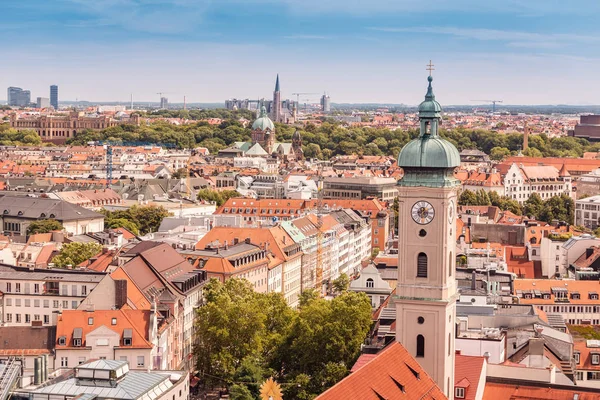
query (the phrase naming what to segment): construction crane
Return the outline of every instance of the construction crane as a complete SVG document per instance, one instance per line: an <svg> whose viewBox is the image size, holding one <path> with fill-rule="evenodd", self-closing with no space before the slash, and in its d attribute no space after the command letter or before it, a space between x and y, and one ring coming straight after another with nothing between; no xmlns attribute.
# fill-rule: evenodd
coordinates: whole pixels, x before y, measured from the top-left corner
<svg viewBox="0 0 600 400"><path fill-rule="evenodd" d="M112 144L109 143L104 145L104 149L106 150L106 174L107 178L106 187L107 189L111 187L113 175L113 151Z"/></svg>
<svg viewBox="0 0 600 400"><path fill-rule="evenodd" d="M317 95L321 93L292 93L292 95L297 97L297 99L296 103L299 108L299 103L300 99L299 99L301 95ZM309 100L304 100L307 101Z"/></svg>
<svg viewBox="0 0 600 400"><path fill-rule="evenodd" d="M492 112L495 113L496 109L496 103L503 103L503 101L501 100L472 100L470 101L484 102L491 103L492 105Z"/></svg>

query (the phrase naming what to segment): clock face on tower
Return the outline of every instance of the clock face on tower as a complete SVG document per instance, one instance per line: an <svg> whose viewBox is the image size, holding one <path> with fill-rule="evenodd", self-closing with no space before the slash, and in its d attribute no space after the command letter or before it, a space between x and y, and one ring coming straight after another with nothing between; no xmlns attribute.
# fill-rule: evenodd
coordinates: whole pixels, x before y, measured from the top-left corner
<svg viewBox="0 0 600 400"><path fill-rule="evenodd" d="M448 221L451 223L453 219L455 210L455 205L453 200L451 200L448 206Z"/></svg>
<svg viewBox="0 0 600 400"><path fill-rule="evenodd" d="M412 217L415 222L421 225L429 224L433 220L435 213L434 207L430 203L426 201L419 201L413 205L411 212Z"/></svg>

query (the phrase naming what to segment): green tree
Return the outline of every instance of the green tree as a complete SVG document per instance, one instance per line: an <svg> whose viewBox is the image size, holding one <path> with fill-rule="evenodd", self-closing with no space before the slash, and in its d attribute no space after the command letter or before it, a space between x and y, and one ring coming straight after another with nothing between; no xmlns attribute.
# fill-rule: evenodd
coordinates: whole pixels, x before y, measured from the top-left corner
<svg viewBox="0 0 600 400"><path fill-rule="evenodd" d="M56 267L64 268L70 265L74 267L94 256L98 255L102 250L102 246L97 243L87 243L71 242L73 243L64 244L61 249L60 253L52 259L52 263L54 263Z"/></svg>
<svg viewBox="0 0 600 400"><path fill-rule="evenodd" d="M243 384L235 384L230 387L229 392L230 399L235 400L255 400L256 398L251 392L248 387Z"/></svg>
<svg viewBox="0 0 600 400"><path fill-rule="evenodd" d="M215 202L216 206L219 207L223 205L229 198L238 197L242 196L236 191L232 190L219 191L208 189L203 189L198 191L197 198L204 201L209 202Z"/></svg>
<svg viewBox="0 0 600 400"><path fill-rule="evenodd" d="M332 284L333 288L336 293L341 293L347 290L348 290L350 283L350 279L347 274L343 273L339 275L339 277L334 280L333 280Z"/></svg>
<svg viewBox="0 0 600 400"><path fill-rule="evenodd" d="M128 210L131 217L138 227L139 233L143 235L148 233L157 231L163 219L171 215L164 207L151 205L147 206L140 206L134 205Z"/></svg>
<svg viewBox="0 0 600 400"><path fill-rule="evenodd" d="M105 227L113 229L119 228L123 228L129 231L135 235L139 235L139 230L137 225L131 220L126 218L113 218L111 219L105 219Z"/></svg>
<svg viewBox="0 0 600 400"><path fill-rule="evenodd" d="M504 147L497 147L499 146L492 148L490 151L490 159L497 161L500 161L507 157L511 155L511 153L509 149Z"/></svg>
<svg viewBox="0 0 600 400"><path fill-rule="evenodd" d="M30 235L42 233L48 233L52 231L62 231L64 228L62 224L58 221L54 219L46 219L42 220L38 220L31 222L27 228L27 234Z"/></svg>
<svg viewBox="0 0 600 400"><path fill-rule="evenodd" d="M163 219L171 215L171 213L161 206L147 205L149 206L141 206L135 205L126 210L109 211L104 209L100 210L105 216L105 225L113 228L121 226L129 230L133 227L129 224L126 226L123 225L125 220L129 221L137 227L137 232L133 231L131 233L144 235L148 233L157 231Z"/></svg>
<svg viewBox="0 0 600 400"><path fill-rule="evenodd" d="M544 207L544 202L538 193L534 192L530 196L524 203L524 209L523 211L525 215L535 217L537 220L541 214L541 212Z"/></svg>
<svg viewBox="0 0 600 400"><path fill-rule="evenodd" d="M559 196L554 196L544 202L544 205L538 217L539 220L551 223L553 220L564 221L570 224L573 224L574 214L574 202L571 197L564 193Z"/></svg>
<svg viewBox="0 0 600 400"><path fill-rule="evenodd" d="M476 194L472 191L467 189L462 191L459 197L458 202L459 205L464 205L466 206L471 205L477 205L478 200Z"/></svg>
<svg viewBox="0 0 600 400"><path fill-rule="evenodd" d="M287 356L286 368L291 375L305 374L311 376L309 391L316 394L325 390L344 376L356 360L360 352L361 345L368 334L371 324L371 305L367 296L363 293L347 291L329 301L322 298L315 298L300 308L298 316L295 320L288 346L284 351Z"/></svg>
<svg viewBox="0 0 600 400"><path fill-rule="evenodd" d="M476 201L476 205L482 206L486 206L491 205L491 202L488 193L484 189L480 189L475 193Z"/></svg>

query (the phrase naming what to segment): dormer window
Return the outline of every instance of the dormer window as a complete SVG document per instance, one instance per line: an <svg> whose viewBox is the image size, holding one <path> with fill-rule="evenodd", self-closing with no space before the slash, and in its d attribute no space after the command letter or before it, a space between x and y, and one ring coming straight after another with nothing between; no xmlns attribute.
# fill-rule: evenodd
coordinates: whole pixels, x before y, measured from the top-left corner
<svg viewBox="0 0 600 400"><path fill-rule="evenodd" d="M455 398L459 398L461 399L465 398L465 388L457 387L455 389Z"/></svg>
<svg viewBox="0 0 600 400"><path fill-rule="evenodd" d="M117 318L112 318L111 321L111 325L116 325L117 323Z"/></svg>
<svg viewBox="0 0 600 400"><path fill-rule="evenodd" d="M73 331L73 346L77 347L81 347L82 343L82 328L75 328Z"/></svg>
<svg viewBox="0 0 600 400"><path fill-rule="evenodd" d="M63 346L66 345L66 337L64 336L60 336L58 339L58 344Z"/></svg>
<svg viewBox="0 0 600 400"><path fill-rule="evenodd" d="M574 359L576 364L579 364L580 362L580 353L576 352L574 354Z"/></svg>
<svg viewBox="0 0 600 400"><path fill-rule="evenodd" d="M580 294L577 292L572 292L571 295L571 299L576 300L580 300Z"/></svg>
<svg viewBox="0 0 600 400"><path fill-rule="evenodd" d="M598 293L596 292L590 292L589 295L589 299L592 300L598 300Z"/></svg>
<svg viewBox="0 0 600 400"><path fill-rule="evenodd" d="M551 296L549 293L544 293L543 295L543 299L548 300L552 297Z"/></svg>
<svg viewBox="0 0 600 400"><path fill-rule="evenodd" d="M94 318L93 317L89 317L88 320L88 325L93 325L94 321Z"/></svg>
<svg viewBox="0 0 600 400"><path fill-rule="evenodd" d="M123 334L123 346L131 346L132 344L132 329L124 329Z"/></svg>
<svg viewBox="0 0 600 400"><path fill-rule="evenodd" d="M600 365L600 354L596 353L592 353L591 356L591 361L592 365Z"/></svg>

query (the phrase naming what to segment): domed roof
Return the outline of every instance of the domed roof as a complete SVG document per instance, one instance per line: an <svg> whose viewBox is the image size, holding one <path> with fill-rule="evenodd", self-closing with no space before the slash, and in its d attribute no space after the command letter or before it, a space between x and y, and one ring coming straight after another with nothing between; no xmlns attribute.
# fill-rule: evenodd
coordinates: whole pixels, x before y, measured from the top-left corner
<svg viewBox="0 0 600 400"><path fill-rule="evenodd" d="M417 168L425 167L434 168L454 168L460 165L460 156L458 151L454 145L448 141L438 136L424 136L415 139L408 143L401 151L398 158L398 166L404 168L408 167Z"/></svg>
<svg viewBox="0 0 600 400"><path fill-rule="evenodd" d="M273 121L267 116L266 108L262 105L259 117L253 122L252 127L253 130L259 129L260 130L265 131L268 129L272 131L274 131L274 125Z"/></svg>

